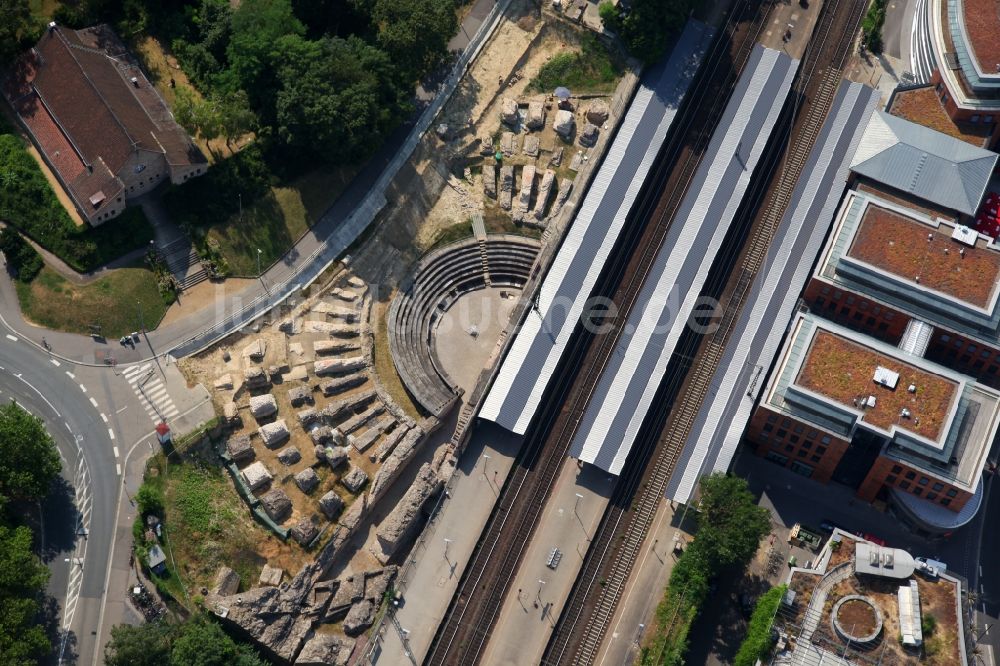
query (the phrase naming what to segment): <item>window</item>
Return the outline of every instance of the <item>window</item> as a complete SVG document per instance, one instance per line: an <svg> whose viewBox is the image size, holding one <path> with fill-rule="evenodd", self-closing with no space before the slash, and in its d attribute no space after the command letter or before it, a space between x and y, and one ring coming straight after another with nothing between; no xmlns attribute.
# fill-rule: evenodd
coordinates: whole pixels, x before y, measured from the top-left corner
<svg viewBox="0 0 1000 666"><path fill-rule="evenodd" d="M811 477L813 470L811 466L801 463L797 461L793 461L790 467L792 471L805 477Z"/></svg>
<svg viewBox="0 0 1000 666"><path fill-rule="evenodd" d="M941 343L946 343L950 341L950 336L946 334L941 334L939 339Z"/></svg>
<svg viewBox="0 0 1000 666"><path fill-rule="evenodd" d="M818 446L816 450L817 455L822 455L826 453L827 448L822 446Z"/></svg>
<svg viewBox="0 0 1000 666"><path fill-rule="evenodd" d="M825 299L821 297L817 297L816 302L817 307L822 307L826 304L826 300Z"/></svg>
<svg viewBox="0 0 1000 666"><path fill-rule="evenodd" d="M954 347L957 349L962 349L964 345L964 343L962 339L958 338L956 338L954 342Z"/></svg>
<svg viewBox="0 0 1000 666"><path fill-rule="evenodd" d="M807 456L808 452L805 450L800 449L797 453L798 457L804 458Z"/></svg>
<svg viewBox="0 0 1000 666"><path fill-rule="evenodd" d="M809 440L805 440L802 445L802 448L808 450L812 448L813 444L813 442Z"/></svg>
<svg viewBox="0 0 1000 666"><path fill-rule="evenodd" d="M903 481L901 482L900 482L898 487L902 490L908 490L911 484L907 481Z"/></svg>
<svg viewBox="0 0 1000 666"><path fill-rule="evenodd" d="M981 370L984 365L984 363L981 359L977 359L973 364L973 368L976 370Z"/></svg>
<svg viewBox="0 0 1000 666"><path fill-rule="evenodd" d="M938 482L937 482L933 484L932 489L935 492L940 492L944 487L942 483Z"/></svg>
<svg viewBox="0 0 1000 666"><path fill-rule="evenodd" d="M909 471L905 474L905 478L908 480L912 480L916 478L916 473L913 471Z"/></svg>
<svg viewBox="0 0 1000 666"><path fill-rule="evenodd" d="M843 306L840 310L840 314L843 316L847 316L851 312L851 308L847 306Z"/></svg>
<svg viewBox="0 0 1000 666"><path fill-rule="evenodd" d="M821 294L825 295L829 295L831 291L830 287L823 285L821 289Z"/></svg>
<svg viewBox="0 0 1000 666"><path fill-rule="evenodd" d="M768 414L767 419L766 418L767 423L772 423L772 424L777 422L777 415L773 413L769 413L771 414Z"/></svg>
<svg viewBox="0 0 1000 666"><path fill-rule="evenodd" d="M784 418L782 421L782 425L784 428L788 428L792 426L792 420L788 418Z"/></svg>
<svg viewBox="0 0 1000 666"><path fill-rule="evenodd" d="M785 429L779 428L776 433L776 437L779 439L784 439L787 434L787 432Z"/></svg>
<svg viewBox="0 0 1000 666"><path fill-rule="evenodd" d="M970 122L973 123L977 123L979 122L980 118L979 114L973 114L970 118Z"/></svg>
<svg viewBox="0 0 1000 666"><path fill-rule="evenodd" d="M863 317L863 313L859 311L855 311L852 316L853 320L858 322L862 321Z"/></svg>
<svg viewBox="0 0 1000 666"><path fill-rule="evenodd" d="M839 290L835 290L833 298L836 300L840 300L842 297L843 293Z"/></svg>
<svg viewBox="0 0 1000 666"><path fill-rule="evenodd" d="M875 326L876 322L875 318L871 316L869 316L866 321L866 326L871 327Z"/></svg>
<svg viewBox="0 0 1000 666"><path fill-rule="evenodd" d="M991 350L989 349L985 349L981 352L980 356L985 359L990 357L991 355Z"/></svg>
<svg viewBox="0 0 1000 666"><path fill-rule="evenodd" d="M794 451L794 446L790 445L785 445L784 449L786 452L790 452Z"/></svg>
<svg viewBox="0 0 1000 666"><path fill-rule="evenodd" d="M765 457L768 460L784 466L790 460L785 456L773 451L769 451Z"/></svg>
<svg viewBox="0 0 1000 666"><path fill-rule="evenodd" d="M817 463L821 461L821 456L817 455L814 455L810 457L811 462Z"/></svg>
<svg viewBox="0 0 1000 666"><path fill-rule="evenodd" d="M931 492L929 492L926 498L928 501L932 501L936 500L938 496L936 493Z"/></svg>
<svg viewBox="0 0 1000 666"><path fill-rule="evenodd" d="M814 440L818 437L819 433L814 429L810 429L808 433L808 438Z"/></svg>
<svg viewBox="0 0 1000 666"><path fill-rule="evenodd" d="M796 434L800 434L804 432L805 429L803 425L797 423L793 429L793 430Z"/></svg>
<svg viewBox="0 0 1000 666"><path fill-rule="evenodd" d="M881 311L881 307L878 305L874 305L874 306L872 311L875 316L879 315Z"/></svg>
<svg viewBox="0 0 1000 666"><path fill-rule="evenodd" d="M895 313L887 310L885 313L884 318L888 321L890 321L894 319Z"/></svg>
<svg viewBox="0 0 1000 666"><path fill-rule="evenodd" d="M969 354L964 354L960 357L959 361L964 364L966 364L969 362L970 358Z"/></svg>
<svg viewBox="0 0 1000 666"><path fill-rule="evenodd" d="M899 465L894 465L891 470L893 474L898 474L902 472L902 467Z"/></svg>
<svg viewBox="0 0 1000 666"><path fill-rule="evenodd" d="M938 82L935 87L936 92L939 94L942 92L943 87L941 82Z"/></svg>
<svg viewBox="0 0 1000 666"><path fill-rule="evenodd" d="M999 368L995 365L991 365L987 368L987 372L990 374L996 374L998 369Z"/></svg>
<svg viewBox="0 0 1000 666"><path fill-rule="evenodd" d="M821 440L822 444L826 445L830 445L831 439L828 435L824 435Z"/></svg>
<svg viewBox="0 0 1000 666"><path fill-rule="evenodd" d="M930 480L926 477L921 477L918 482L920 486L924 486L928 485L929 481Z"/></svg>
<svg viewBox="0 0 1000 666"><path fill-rule="evenodd" d="M763 432L767 433L772 431L773 430L773 426L769 423L765 423L762 428Z"/></svg>
<svg viewBox="0 0 1000 666"><path fill-rule="evenodd" d="M890 485L895 485L897 481L897 477L892 475L888 475L886 479L886 483Z"/></svg>
<svg viewBox="0 0 1000 666"><path fill-rule="evenodd" d="M913 494L918 497L922 495L923 490L924 489L920 487L916 487L913 491Z"/></svg>
<svg viewBox="0 0 1000 666"><path fill-rule="evenodd" d="M974 344L970 344L967 349L968 353L972 354L976 353L977 350L978 352L978 347Z"/></svg>
<svg viewBox="0 0 1000 666"><path fill-rule="evenodd" d="M950 499L946 498L940 500L941 505L946 507L950 505L951 501Z"/></svg>
<svg viewBox="0 0 1000 666"><path fill-rule="evenodd" d="M794 435L794 434L789 437L789 441L793 444L797 444L801 438L797 435Z"/></svg>
<svg viewBox="0 0 1000 666"><path fill-rule="evenodd" d="M987 115L983 117L983 122L986 123L992 123L994 119L992 115Z"/></svg>
<svg viewBox="0 0 1000 666"><path fill-rule="evenodd" d="M886 332L888 328L888 324L885 322L880 322L877 327L878 332Z"/></svg>
<svg viewBox="0 0 1000 666"><path fill-rule="evenodd" d="M945 493L947 497L952 498L956 497L957 495L957 490L953 488L951 488Z"/></svg>
<svg viewBox="0 0 1000 666"><path fill-rule="evenodd" d="M853 305L854 304L856 300L854 296L849 294L845 302L849 305Z"/></svg>

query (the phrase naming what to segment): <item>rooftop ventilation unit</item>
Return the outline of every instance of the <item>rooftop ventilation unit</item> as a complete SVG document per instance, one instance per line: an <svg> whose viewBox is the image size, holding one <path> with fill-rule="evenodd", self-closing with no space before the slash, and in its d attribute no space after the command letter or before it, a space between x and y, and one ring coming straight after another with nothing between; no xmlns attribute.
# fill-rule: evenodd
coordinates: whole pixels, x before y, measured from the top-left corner
<svg viewBox="0 0 1000 666"><path fill-rule="evenodd" d="M867 406L869 408L874 408L876 404L876 396L872 395L869 395L863 406Z"/></svg>
<svg viewBox="0 0 1000 666"><path fill-rule="evenodd" d="M910 384L908 387L908 392L911 393L916 393L917 388L915 384Z"/></svg>
<svg viewBox="0 0 1000 666"><path fill-rule="evenodd" d="M132 85L137 88L139 87L139 82L137 77L134 76L130 78Z"/></svg>
<svg viewBox="0 0 1000 666"><path fill-rule="evenodd" d="M954 229L951 236L952 239L971 247L975 245L979 234L967 226L963 225L957 225Z"/></svg>
<svg viewBox="0 0 1000 666"><path fill-rule="evenodd" d="M882 386L894 390L898 383L900 374L882 366L877 366L874 374L873 381Z"/></svg>
<svg viewBox="0 0 1000 666"><path fill-rule="evenodd" d="M906 408L903 408L900 413L901 418L910 418L911 414L910 410Z"/></svg>

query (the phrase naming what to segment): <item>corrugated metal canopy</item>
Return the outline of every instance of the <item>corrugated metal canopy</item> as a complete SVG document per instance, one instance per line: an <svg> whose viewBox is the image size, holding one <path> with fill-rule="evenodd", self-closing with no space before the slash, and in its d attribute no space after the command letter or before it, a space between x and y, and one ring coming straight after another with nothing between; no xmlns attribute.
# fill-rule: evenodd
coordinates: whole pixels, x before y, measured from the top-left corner
<svg viewBox="0 0 1000 666"><path fill-rule="evenodd" d="M783 53L757 45L746 65L663 243L654 260L609 361L588 404L570 448L570 455L614 474L620 473L665 373L670 358L696 304L712 264L730 226L784 104L799 63Z"/></svg>
<svg viewBox="0 0 1000 666"><path fill-rule="evenodd" d="M872 115L879 100L878 91L856 83L845 82L841 86L797 183L788 207L776 232L764 264L755 278L720 362L710 382L707 399L699 411L667 486L667 497L674 501L688 502L702 473L727 470L751 415L757 394L765 387L767 373L780 346L800 293L808 279L835 213L849 173L848 164L859 144L868 118Z"/></svg>
<svg viewBox="0 0 1000 666"><path fill-rule="evenodd" d="M863 140L850 166L854 172L899 190L913 194L927 201L970 215L974 215L983 196L998 158L997 154L904 119L880 111L871 117Z"/></svg>
<svg viewBox="0 0 1000 666"><path fill-rule="evenodd" d="M478 415L522 435L526 431L608 257L652 165L713 36L715 30L698 21L689 21L670 57L663 65L648 70L557 254L539 290L535 307L528 311Z"/></svg>

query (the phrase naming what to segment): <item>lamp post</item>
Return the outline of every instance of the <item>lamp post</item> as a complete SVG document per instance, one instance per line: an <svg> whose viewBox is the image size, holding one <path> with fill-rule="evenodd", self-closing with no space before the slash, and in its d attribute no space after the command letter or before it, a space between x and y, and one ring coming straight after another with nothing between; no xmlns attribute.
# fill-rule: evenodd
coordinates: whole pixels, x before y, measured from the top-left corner
<svg viewBox="0 0 1000 666"><path fill-rule="evenodd" d="M484 460L483 465L483 475L485 478L487 469L488 461L489 461L491 457L487 454L484 453L483 456L482 456Z"/></svg>
<svg viewBox="0 0 1000 666"><path fill-rule="evenodd" d="M578 506L580 501L583 497L583 495L579 493L576 493L575 496L576 498L574 506L574 513L577 513Z"/></svg>
<svg viewBox="0 0 1000 666"><path fill-rule="evenodd" d="M446 561L449 561L448 554L449 547L451 542L452 542L452 539L448 538L444 538L445 547L444 554Z"/></svg>
<svg viewBox="0 0 1000 666"><path fill-rule="evenodd" d="M259 248L257 248L257 263L258 277L266 295L269 296L269 292L266 284L264 280L261 265L262 250Z"/></svg>

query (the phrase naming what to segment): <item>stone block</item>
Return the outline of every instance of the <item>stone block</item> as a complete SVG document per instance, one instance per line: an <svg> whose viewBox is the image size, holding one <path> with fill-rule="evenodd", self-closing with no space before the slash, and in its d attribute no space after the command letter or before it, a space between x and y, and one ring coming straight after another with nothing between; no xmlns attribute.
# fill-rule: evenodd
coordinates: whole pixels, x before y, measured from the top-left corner
<svg viewBox="0 0 1000 666"><path fill-rule="evenodd" d="M248 466L241 471L244 480L248 487L253 491L265 486L271 482L273 478L272 474L262 462L258 461Z"/></svg>
<svg viewBox="0 0 1000 666"><path fill-rule="evenodd" d="M289 438L290 434L287 425L283 419L279 419L273 422L263 425L258 429L262 440L267 447L272 448L276 446Z"/></svg>
<svg viewBox="0 0 1000 666"><path fill-rule="evenodd" d="M273 395L269 393L250 397L249 404L251 414L258 420L269 417L277 413L278 407L275 399Z"/></svg>
<svg viewBox="0 0 1000 666"><path fill-rule="evenodd" d="M308 467L294 475L294 481L301 491L308 494L318 485L320 481L318 475L312 467Z"/></svg>
<svg viewBox="0 0 1000 666"><path fill-rule="evenodd" d="M340 479L340 483L351 492L355 494L359 493L368 480L367 474L360 467L352 466L349 472Z"/></svg>
<svg viewBox="0 0 1000 666"><path fill-rule="evenodd" d="M343 508L344 502L335 491L331 490L322 496L319 501L319 505L321 510L328 519L334 520Z"/></svg>
<svg viewBox="0 0 1000 666"><path fill-rule="evenodd" d="M277 458L280 463L286 466L290 466L298 463L301 459L301 452L294 446L288 446L277 454Z"/></svg>
<svg viewBox="0 0 1000 666"><path fill-rule="evenodd" d="M283 522L291 515L292 509L292 504L288 496L282 488L274 488L263 495L260 499L261 504L267 514L271 519L279 524Z"/></svg>
<svg viewBox="0 0 1000 666"><path fill-rule="evenodd" d="M238 464L252 460L256 456L252 445L250 435L242 435L229 437L226 442L227 452L234 462Z"/></svg>

